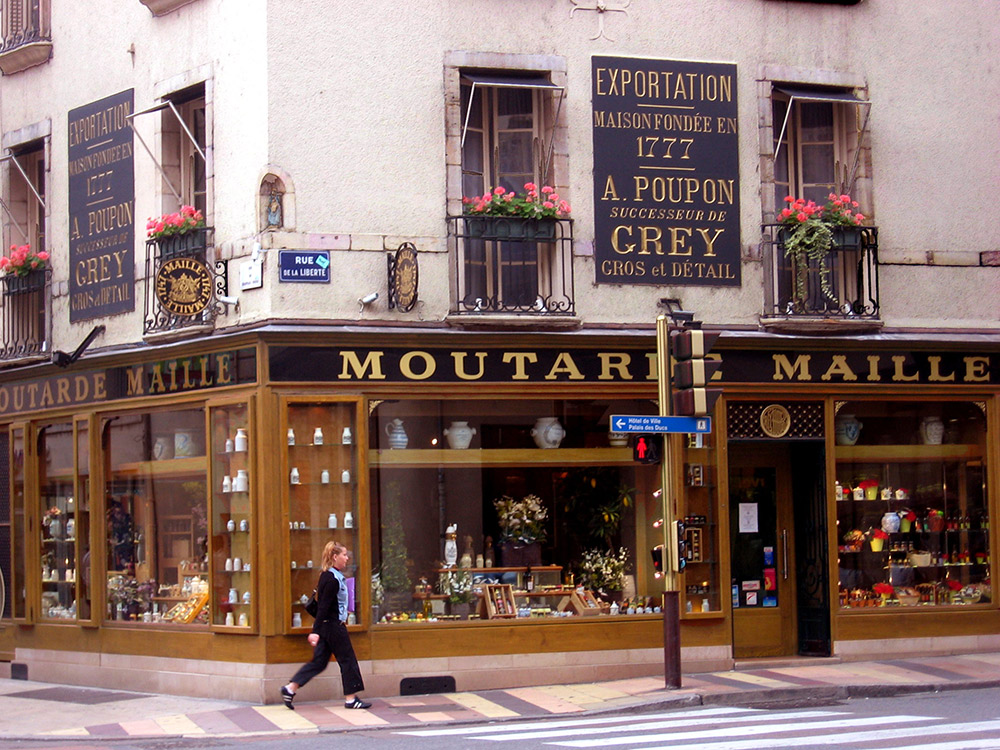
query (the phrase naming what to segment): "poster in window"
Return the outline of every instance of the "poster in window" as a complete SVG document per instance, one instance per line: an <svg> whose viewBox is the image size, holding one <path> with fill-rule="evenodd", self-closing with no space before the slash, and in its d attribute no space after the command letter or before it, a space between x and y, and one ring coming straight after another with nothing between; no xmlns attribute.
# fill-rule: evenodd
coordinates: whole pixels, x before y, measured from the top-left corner
<svg viewBox="0 0 1000 750"><path fill-rule="evenodd" d="M134 112L134 91L130 89L69 111L68 119L69 288L70 296L70 323L132 311L135 307L134 246L135 225L134 208L133 134L128 118Z"/></svg>
<svg viewBox="0 0 1000 750"><path fill-rule="evenodd" d="M597 283L712 286L740 286L740 264L737 78L736 64L597 56L592 58L592 120L594 164L595 231L594 257Z"/></svg>

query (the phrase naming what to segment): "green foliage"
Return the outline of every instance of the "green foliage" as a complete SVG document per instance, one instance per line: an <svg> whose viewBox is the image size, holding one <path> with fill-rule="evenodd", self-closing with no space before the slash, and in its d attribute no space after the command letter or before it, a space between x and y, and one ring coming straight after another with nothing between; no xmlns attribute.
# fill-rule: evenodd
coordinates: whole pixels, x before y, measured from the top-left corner
<svg viewBox="0 0 1000 750"><path fill-rule="evenodd" d="M581 524L586 523L586 538L582 546L595 542L600 543L608 549L613 550L616 537L619 533L624 512L634 504L634 490L621 482L619 469L605 467L568 470L560 482L560 494L563 500L566 517L572 519L571 528L579 528Z"/></svg>
<svg viewBox="0 0 1000 750"><path fill-rule="evenodd" d="M382 499L382 516L381 520L382 548L381 581L385 591L394 592L410 591L411 583L407 566L407 552L402 521L400 486L398 482L390 482Z"/></svg>

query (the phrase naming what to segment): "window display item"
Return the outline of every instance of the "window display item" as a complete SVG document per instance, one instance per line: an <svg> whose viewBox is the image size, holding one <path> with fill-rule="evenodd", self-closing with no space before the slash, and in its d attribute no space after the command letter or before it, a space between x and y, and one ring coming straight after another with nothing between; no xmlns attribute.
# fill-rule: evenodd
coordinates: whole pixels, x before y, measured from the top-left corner
<svg viewBox="0 0 1000 750"><path fill-rule="evenodd" d="M196 442L195 430L177 430L174 435L174 458L191 457L198 455L198 450Z"/></svg>
<svg viewBox="0 0 1000 750"><path fill-rule="evenodd" d="M544 449L558 448L567 433L559 422L557 417L541 417L536 420L535 424L530 433L537 447Z"/></svg>
<svg viewBox="0 0 1000 750"><path fill-rule="evenodd" d="M392 419L389 423L385 425L385 432L389 440L389 447L392 449L405 449L408 444L408 437L403 424L402 419Z"/></svg>
<svg viewBox="0 0 1000 750"><path fill-rule="evenodd" d="M292 467L290 474L290 480L291 484L300 484L300 476L299 471L296 467Z"/></svg>
<svg viewBox="0 0 1000 750"><path fill-rule="evenodd" d="M321 473L321 484L329 484L330 480L330 475L329 471L324 469Z"/></svg>
<svg viewBox="0 0 1000 750"><path fill-rule="evenodd" d="M233 558L233 570L234 572L242 570L242 559L238 557Z"/></svg>
<svg viewBox="0 0 1000 750"><path fill-rule="evenodd" d="M863 424L852 414L841 414L836 417L835 422L835 441L837 445L851 446L857 444Z"/></svg>
<svg viewBox="0 0 1000 750"><path fill-rule="evenodd" d="M341 478L342 483L350 483L351 479L351 475L349 470L346 469L342 471Z"/></svg>
<svg viewBox="0 0 1000 750"><path fill-rule="evenodd" d="M291 446L295 446L295 436L294 429L290 427L287 432L287 445Z"/></svg>
<svg viewBox="0 0 1000 750"><path fill-rule="evenodd" d="M244 627L248 627L248 615L245 613L241 613L239 616L239 620L238 622L239 626Z"/></svg>
<svg viewBox="0 0 1000 750"><path fill-rule="evenodd" d="M940 417L934 416L928 416L921 419L920 430L921 443L927 445L938 445L942 444L945 428L943 421Z"/></svg>
<svg viewBox="0 0 1000 750"><path fill-rule="evenodd" d="M248 590L243 593L242 598L242 604L250 604L251 600L251 592Z"/></svg>
<svg viewBox="0 0 1000 750"><path fill-rule="evenodd" d="M234 616L232 612L227 612L225 619L225 625L229 626L233 626L235 623Z"/></svg>
<svg viewBox="0 0 1000 750"><path fill-rule="evenodd" d="M302 627L302 619L300 613L294 613L292 619L292 626L296 628Z"/></svg>
<svg viewBox="0 0 1000 750"><path fill-rule="evenodd" d="M222 493L227 493L231 492L232 488L232 482L230 476L227 475L223 477L222 488Z"/></svg>
<svg viewBox="0 0 1000 750"><path fill-rule="evenodd" d="M476 433L476 429L469 426L467 421L453 421L449 427L444 429L443 433L447 440L450 448L460 450L469 448L472 438Z"/></svg>
<svg viewBox="0 0 1000 750"><path fill-rule="evenodd" d="M316 427L314 431L313 438L313 444L318 446L319 445L323 445L324 441L323 433L321 427Z"/></svg>
<svg viewBox="0 0 1000 750"><path fill-rule="evenodd" d="M231 439L227 439L225 443L225 452L230 453L234 451L234 441Z"/></svg>
<svg viewBox="0 0 1000 750"><path fill-rule="evenodd" d="M342 435L342 445L352 445L352 433L350 427L344 427Z"/></svg>
<svg viewBox="0 0 1000 750"><path fill-rule="evenodd" d="M227 523L226 529L230 532L234 532L236 529L236 524L234 520L230 519Z"/></svg>
<svg viewBox="0 0 1000 750"><path fill-rule="evenodd" d="M165 460L173 458L174 454L174 438L162 435L155 438L152 448L152 456L153 460Z"/></svg>
<svg viewBox="0 0 1000 750"><path fill-rule="evenodd" d="M248 437L245 429L242 428L238 428L236 434L234 442L234 448L236 452L246 452L248 449Z"/></svg>
<svg viewBox="0 0 1000 750"><path fill-rule="evenodd" d="M249 523L247 519L242 519L239 523L239 530L242 532L249 532Z"/></svg>
<svg viewBox="0 0 1000 750"><path fill-rule="evenodd" d="M249 482L247 470L240 469L242 470L238 470L237 475L234 481L233 486L234 491L241 492L247 492L249 489Z"/></svg>
<svg viewBox="0 0 1000 750"><path fill-rule="evenodd" d="M239 602L239 596L238 592L236 588L230 588L229 593L228 600L230 604L235 604Z"/></svg>
<svg viewBox="0 0 1000 750"><path fill-rule="evenodd" d="M234 571L233 570L233 561L231 558L227 558L225 562L225 571L230 572Z"/></svg>
<svg viewBox="0 0 1000 750"><path fill-rule="evenodd" d="M328 517L328 529L334 529L338 528L338 519L336 513L330 513Z"/></svg>
<svg viewBox="0 0 1000 750"><path fill-rule="evenodd" d="M458 559L458 554L456 537L457 531L457 524L451 524L446 529L445 536L446 540L444 553L445 561L445 567L454 567Z"/></svg>
<svg viewBox="0 0 1000 750"><path fill-rule="evenodd" d="M351 529L354 527L353 520L353 515L350 511L344 513L344 529Z"/></svg>

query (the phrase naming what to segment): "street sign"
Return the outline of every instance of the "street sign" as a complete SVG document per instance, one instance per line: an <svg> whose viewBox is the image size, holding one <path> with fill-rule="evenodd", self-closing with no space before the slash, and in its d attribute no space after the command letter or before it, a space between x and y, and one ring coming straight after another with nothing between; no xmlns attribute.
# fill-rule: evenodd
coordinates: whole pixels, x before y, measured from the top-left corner
<svg viewBox="0 0 1000 750"><path fill-rule="evenodd" d="M673 416L635 415L611 415L610 420L610 431L626 433L711 433L711 417Z"/></svg>
<svg viewBox="0 0 1000 750"><path fill-rule="evenodd" d="M331 283L329 251L303 251L279 250L279 282L318 283Z"/></svg>

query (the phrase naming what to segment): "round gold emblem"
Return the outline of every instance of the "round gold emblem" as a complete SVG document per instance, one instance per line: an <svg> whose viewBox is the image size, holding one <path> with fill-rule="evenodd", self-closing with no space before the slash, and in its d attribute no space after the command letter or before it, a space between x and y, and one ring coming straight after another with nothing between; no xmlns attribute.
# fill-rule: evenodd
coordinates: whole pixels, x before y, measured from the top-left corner
<svg viewBox="0 0 1000 750"><path fill-rule="evenodd" d="M418 269L416 248L410 243L405 243L398 248L396 254L394 272L395 298L396 306L402 311L406 312L412 309L417 299L418 281Z"/></svg>
<svg viewBox="0 0 1000 750"><path fill-rule="evenodd" d="M169 313L180 316L189 317L200 314L210 303L212 296L213 276L207 266L198 259L187 257L182 257L165 261L160 267L155 277L155 295L161 306Z"/></svg>
<svg viewBox="0 0 1000 750"><path fill-rule="evenodd" d="M783 406L776 404L772 404L763 409L760 416L760 424L763 431L768 437L775 438L780 438L787 434L790 428L791 420L788 410Z"/></svg>

